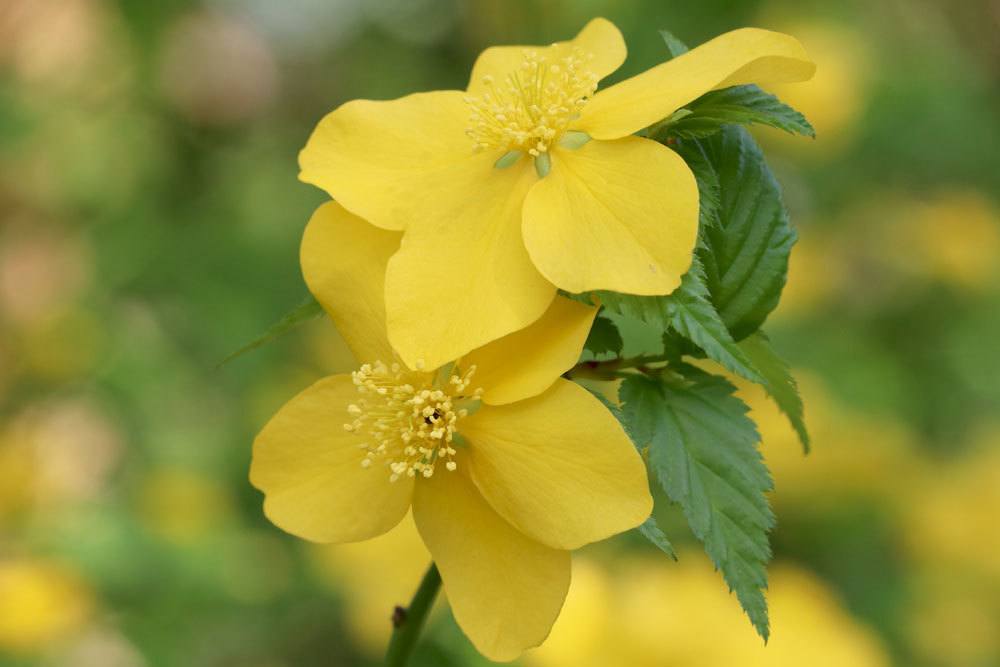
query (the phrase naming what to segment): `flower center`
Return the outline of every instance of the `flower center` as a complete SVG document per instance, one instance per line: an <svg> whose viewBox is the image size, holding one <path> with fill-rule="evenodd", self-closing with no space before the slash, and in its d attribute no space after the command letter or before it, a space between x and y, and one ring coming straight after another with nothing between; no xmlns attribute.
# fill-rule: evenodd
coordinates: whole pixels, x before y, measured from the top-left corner
<svg viewBox="0 0 1000 667"><path fill-rule="evenodd" d="M487 90L481 96L468 96L465 100L471 109L470 124L465 133L473 140L475 151L497 148L509 151L523 151L534 157L546 153L578 115L588 99L595 91L599 77L586 67L592 56L575 46L566 56L550 61L534 51L526 51L519 69L509 74L504 82L498 83L490 75L482 78Z"/></svg>
<svg viewBox="0 0 1000 667"><path fill-rule="evenodd" d="M354 420L345 424L344 428L365 438L366 442L360 446L365 452L360 464L364 468L370 468L376 461L383 462L390 472L390 481L396 482L402 475L431 477L438 462L444 459L446 470L456 470L454 441L458 423L478 403L482 390L467 391L476 367L470 367L463 375L447 367L434 374L404 369L397 362L389 366L379 360L374 364L365 364L351 375L361 398L346 409Z"/></svg>

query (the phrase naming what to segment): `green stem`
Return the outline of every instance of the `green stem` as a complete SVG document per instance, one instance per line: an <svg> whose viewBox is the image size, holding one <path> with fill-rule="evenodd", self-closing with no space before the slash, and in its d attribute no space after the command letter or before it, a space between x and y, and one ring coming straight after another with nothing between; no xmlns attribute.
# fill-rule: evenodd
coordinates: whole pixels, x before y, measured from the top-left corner
<svg viewBox="0 0 1000 667"><path fill-rule="evenodd" d="M441 579L436 565L432 562L429 566L408 608L396 607L393 616L394 630L388 646L385 663L386 667L402 667L406 665L415 647L420 634L441 584Z"/></svg>
<svg viewBox="0 0 1000 667"><path fill-rule="evenodd" d="M634 357L614 359L606 361L590 361L580 362L567 374L572 377L605 380L614 379L619 376L619 372L626 369L633 369L644 370L648 365L665 362L671 359L670 355L663 354L659 355L639 355Z"/></svg>

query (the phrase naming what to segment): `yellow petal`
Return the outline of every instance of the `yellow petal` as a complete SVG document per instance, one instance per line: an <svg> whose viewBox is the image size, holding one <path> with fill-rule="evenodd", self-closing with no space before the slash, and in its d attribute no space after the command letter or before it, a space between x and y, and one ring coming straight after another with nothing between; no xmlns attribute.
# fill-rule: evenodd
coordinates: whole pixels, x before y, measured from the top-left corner
<svg viewBox="0 0 1000 667"><path fill-rule="evenodd" d="M524 59L525 50L535 51L541 56L551 60L558 59L575 47L594 57L587 63L587 67L601 79L618 69L625 60L627 53L625 42L618 28L605 18L594 18L572 40L561 42L546 46L496 46L485 49L477 59L473 67L467 92L477 96L486 91L483 80L487 75L499 82L505 81L510 74L517 72Z"/></svg>
<svg viewBox="0 0 1000 667"><path fill-rule="evenodd" d="M816 67L796 38L780 33L753 28L744 28L723 34L682 55L599 92L584 108L573 128L582 130L599 139L613 139L629 135L664 118L684 105L712 89L751 83L762 85L803 81L812 77Z"/></svg>
<svg viewBox="0 0 1000 667"><path fill-rule="evenodd" d="M525 203L523 229L528 252L540 272L558 287L573 293L599 289L646 295L666 294L676 288L691 262L698 226L698 189L693 175L682 159L671 150L646 138L629 137L613 141L591 141L576 151L553 150L551 172L531 189Z"/></svg>
<svg viewBox="0 0 1000 667"><path fill-rule="evenodd" d="M573 382L560 379L542 395L505 406L484 406L463 422L460 430L469 443L469 469L478 489L497 512L530 537L556 549L573 549L640 525L650 514L652 506L644 463L617 420L592 394Z"/></svg>
<svg viewBox="0 0 1000 667"><path fill-rule="evenodd" d="M399 245L400 234L375 227L348 212L336 202L328 202L316 209L305 230L300 249L300 259L304 278L310 290L327 312L359 362L364 363L380 360L391 363L395 354L387 341L384 290L386 264Z"/></svg>
<svg viewBox="0 0 1000 667"><path fill-rule="evenodd" d="M338 375L322 379L286 403L262 430L255 440L250 472L250 482L265 494L264 513L275 525L292 534L315 542L347 542L363 540L385 533L403 518L410 504L413 481L407 477L391 484L387 469L381 466L362 468L362 438L344 430L343 425L348 419L347 406L357 400L358 394L349 375Z"/></svg>
<svg viewBox="0 0 1000 667"><path fill-rule="evenodd" d="M447 186L434 191L434 209L425 208L419 218L414 219L404 235L400 249L389 262L386 278L386 297L389 339L402 359L412 368L421 359L429 370L452 361L478 347L529 325L546 312L556 289L540 275L529 258L521 234L521 210L527 190L536 177L528 159L505 169L494 169L491 156L480 155L461 170L456 170Z"/></svg>
<svg viewBox="0 0 1000 667"><path fill-rule="evenodd" d="M469 110L460 91L437 91L415 94L389 101L355 100L344 104L322 119L299 156L300 179L323 189L350 211L377 226L398 230L405 228L416 212L423 210L421 204L434 199L439 190L451 187L450 174L455 166L472 157L472 141L463 133L468 123Z"/></svg>
<svg viewBox="0 0 1000 667"><path fill-rule="evenodd" d="M571 565L569 552L548 548L526 537L497 515L483 499L472 483L460 472L451 473L441 470L429 479L421 479L416 485L413 514L418 529L440 571L446 595L456 621L481 654L494 661L512 661L525 650L539 645L547 636L561 608L569 586Z"/></svg>
<svg viewBox="0 0 1000 667"><path fill-rule="evenodd" d="M544 315L537 321L526 328L508 335L474 351L462 359L462 367L476 366L473 384L484 389L483 402L490 404L505 404L538 395L551 386L560 375L574 366L578 360L598 309L563 297L556 297Z"/></svg>

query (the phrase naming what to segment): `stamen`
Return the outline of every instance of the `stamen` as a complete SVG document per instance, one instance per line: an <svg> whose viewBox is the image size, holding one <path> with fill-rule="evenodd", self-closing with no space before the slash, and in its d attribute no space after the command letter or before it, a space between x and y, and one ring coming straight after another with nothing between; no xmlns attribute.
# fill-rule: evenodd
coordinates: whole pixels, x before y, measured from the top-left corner
<svg viewBox="0 0 1000 667"><path fill-rule="evenodd" d="M518 150L514 150L506 153L494 163L494 167L500 169L504 169L516 163L524 153Z"/></svg>
<svg viewBox="0 0 1000 667"><path fill-rule="evenodd" d="M359 447L365 452L360 464L362 468L370 468L376 460L382 460L389 471L390 481L394 482L404 476L429 478L433 476L437 462L443 460L448 472L457 469L453 444L457 437L457 423L477 406L483 390L468 391L475 370L472 365L461 374L456 368L440 373L413 372L394 363L390 366L379 361L374 364L366 364L352 374L353 383L361 396L358 401L347 406L347 413L354 419L344 425L345 430L365 437L367 442Z"/></svg>
<svg viewBox="0 0 1000 667"><path fill-rule="evenodd" d="M535 157L534 164L538 177L543 178L548 174L551 168L551 160L550 155L547 151Z"/></svg>
<svg viewBox="0 0 1000 667"><path fill-rule="evenodd" d="M465 99L471 110L467 135L472 139L475 150L500 149L508 152L523 151L536 158L546 153L567 129L596 90L598 77L586 66L593 56L575 47L562 57L551 62L534 51L525 51L523 61L518 69L508 75L505 82L497 84L491 76L485 76L482 81L487 90L481 96L470 96Z"/></svg>
<svg viewBox="0 0 1000 667"><path fill-rule="evenodd" d="M558 143L559 146L568 150L577 150L590 141L591 137L586 132L578 131L568 131L563 134Z"/></svg>

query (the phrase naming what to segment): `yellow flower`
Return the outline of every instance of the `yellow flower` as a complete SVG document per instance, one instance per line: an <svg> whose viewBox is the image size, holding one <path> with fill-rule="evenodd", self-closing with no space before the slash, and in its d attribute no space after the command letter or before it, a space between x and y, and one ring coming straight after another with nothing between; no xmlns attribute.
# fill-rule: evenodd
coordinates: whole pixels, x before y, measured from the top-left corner
<svg viewBox="0 0 1000 667"><path fill-rule="evenodd" d="M91 592L75 572L59 564L41 561L4 559L0 561L0 654L7 652L27 653L45 649L77 632L88 620L92 612L93 602Z"/></svg>
<svg viewBox="0 0 1000 667"><path fill-rule="evenodd" d="M666 117L686 103L713 89L752 82L771 83L807 80L815 70L798 41L782 34L751 28L726 33L681 56L596 93L598 81L619 68L627 50L619 30L605 19L594 19L572 40L545 47L488 47L476 61L467 90L417 93L392 101L353 100L322 119L300 156L301 180L323 188L349 211L384 229L404 232L402 244L389 262L385 279L388 338L409 366L422 357L432 368L537 320L551 304L557 287L572 292L602 289L642 295L666 294L675 289L689 266L697 232L698 194L695 179L682 159L668 147L633 134Z"/></svg>
<svg viewBox="0 0 1000 667"><path fill-rule="evenodd" d="M677 564L666 565L659 559L630 557L617 559L611 577L596 563L578 557L573 584L563 613L546 645L528 654L526 662L531 667L606 667L613 664L634 667L728 667L736 665L750 667L841 667L886 667L891 662L875 634L850 616L826 585L816 575L787 563L774 566L768 591L774 632L766 646L752 630L734 597L720 583L720 577L703 554L682 551Z"/></svg>
<svg viewBox="0 0 1000 667"><path fill-rule="evenodd" d="M266 425L255 441L250 479L265 494L264 513L285 531L316 542L354 542L378 536L393 528L411 508L419 532L438 567L456 620L479 650L491 659L508 660L544 640L563 602L570 579L570 550L634 527L648 517L652 506L644 465L616 419L587 390L559 377L577 361L596 309L559 297L537 322L439 368L415 364L417 371L397 362L385 334L385 267L400 244L401 234L372 226L332 201L317 209L304 234L301 259L306 282L327 310L361 365L356 373L323 378L287 403ZM428 303L448 303L451 294L444 290L426 295Z"/></svg>

